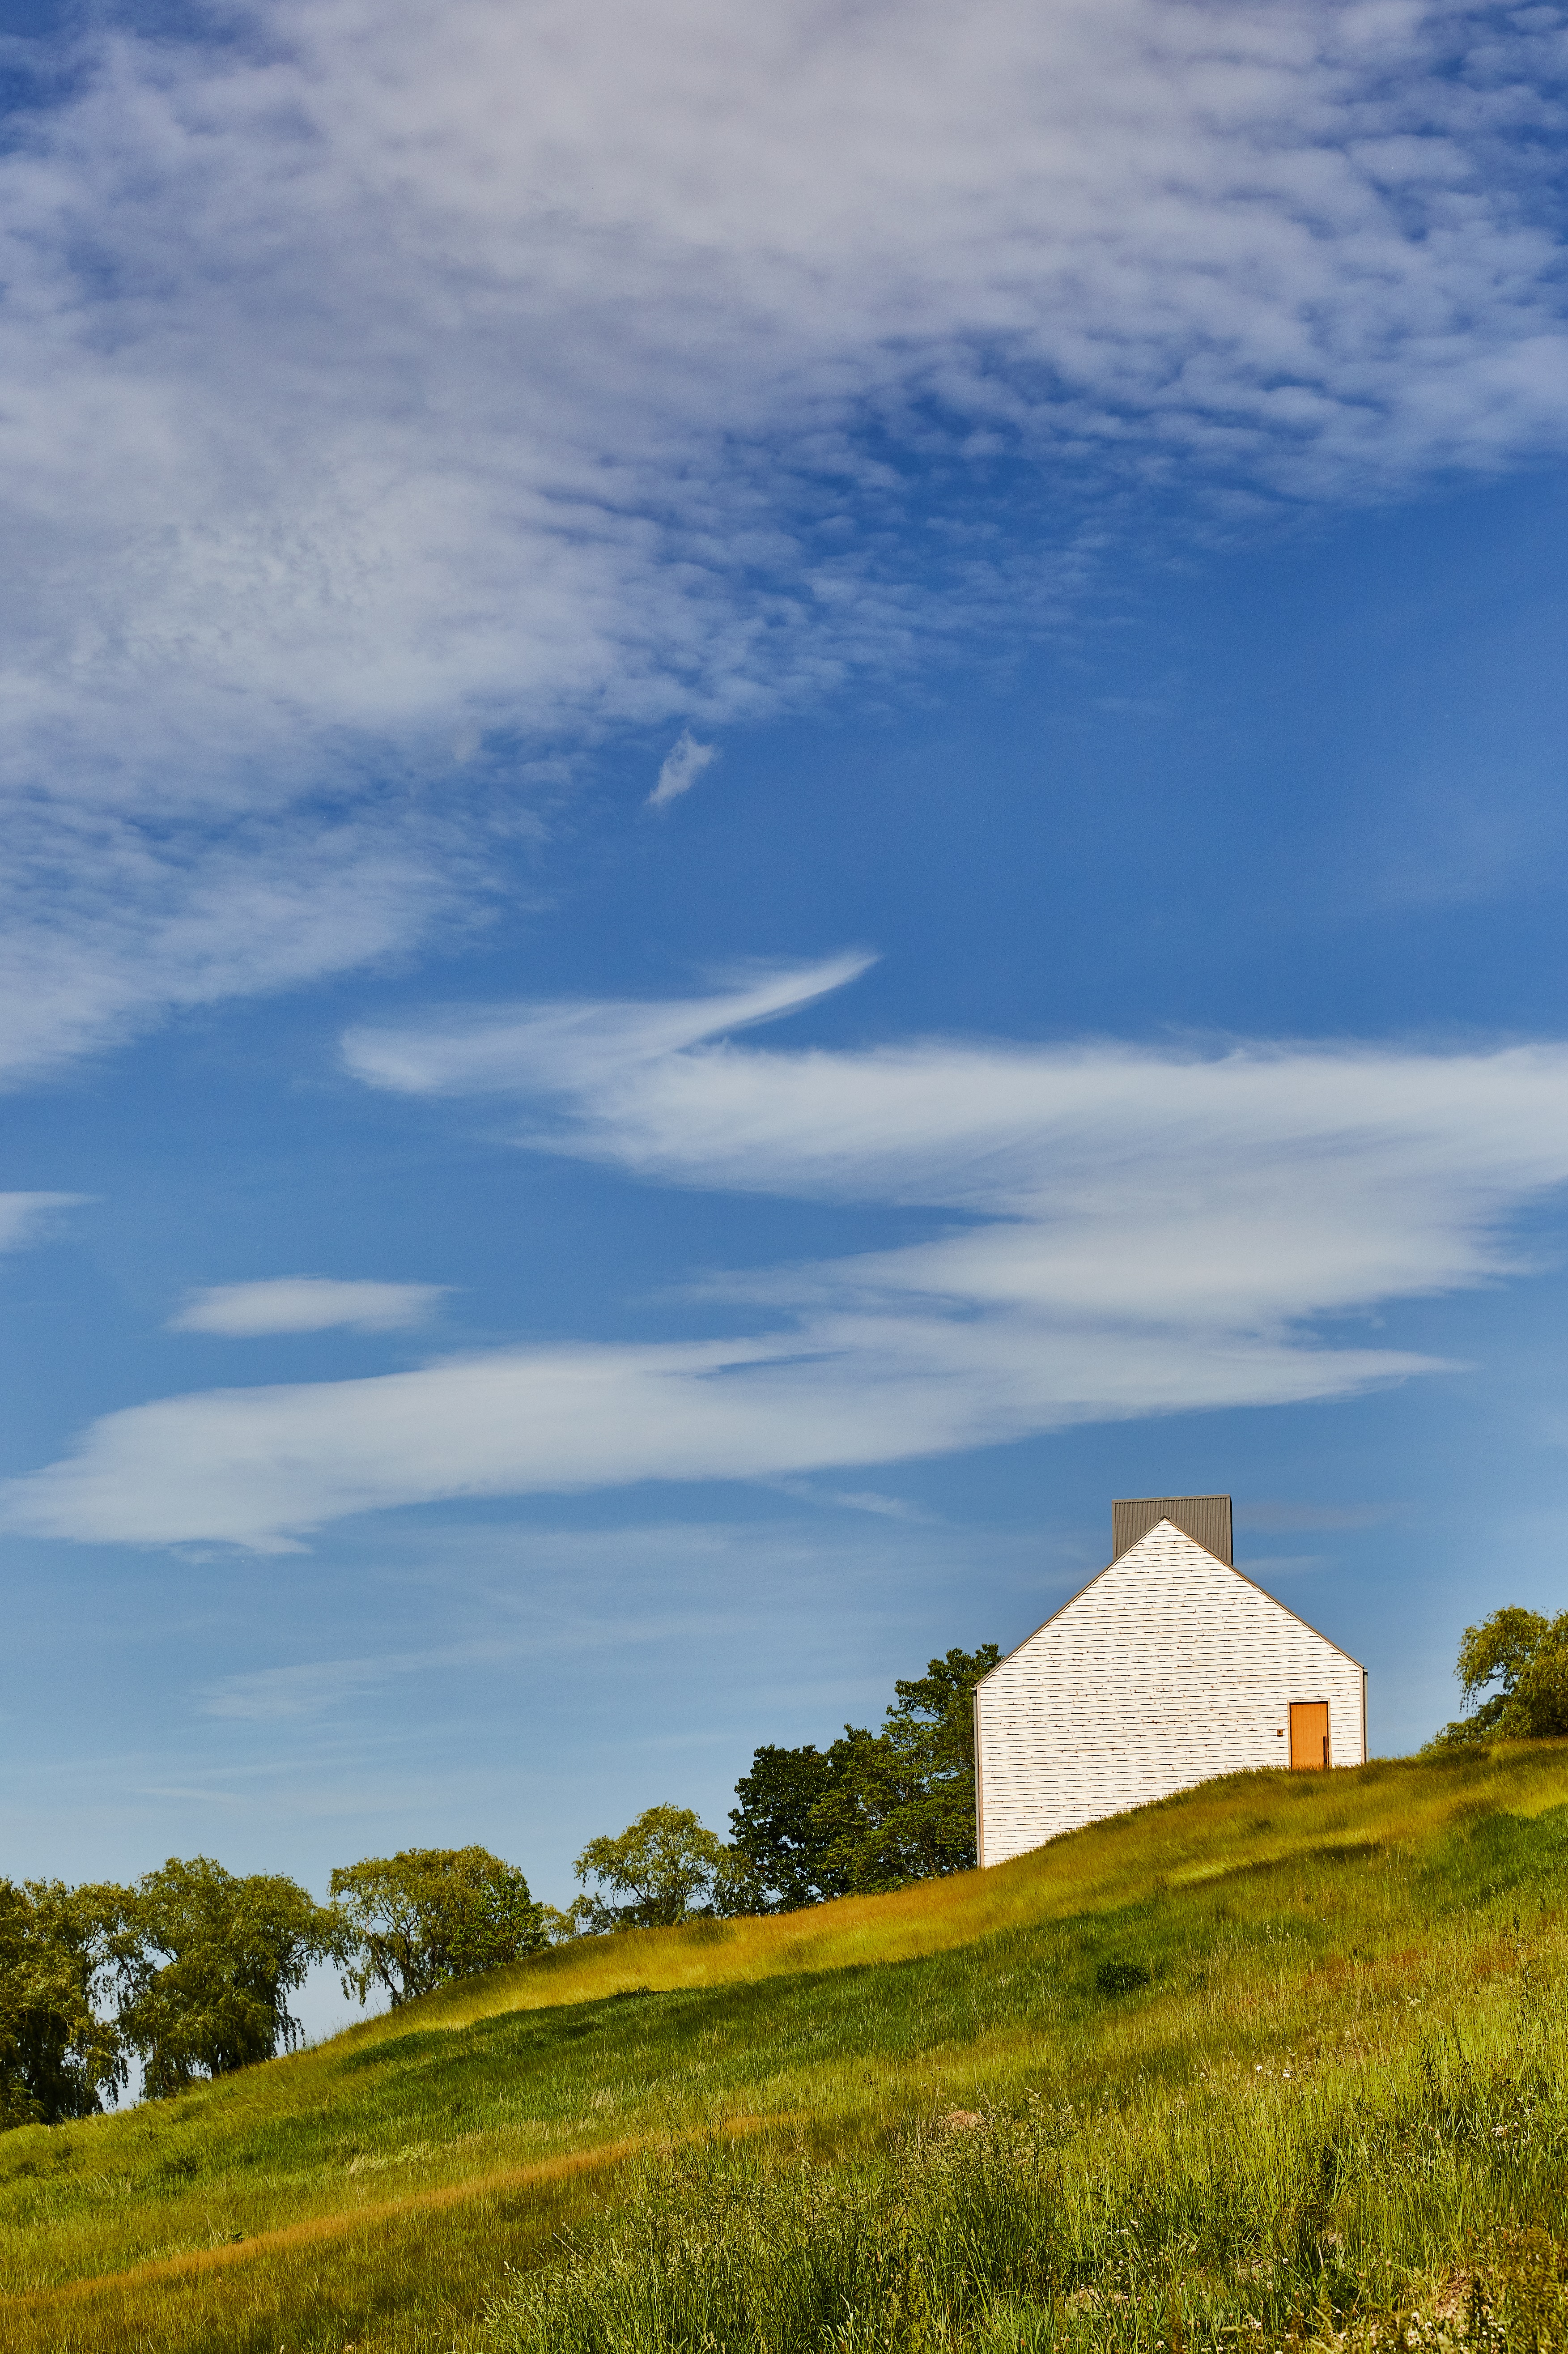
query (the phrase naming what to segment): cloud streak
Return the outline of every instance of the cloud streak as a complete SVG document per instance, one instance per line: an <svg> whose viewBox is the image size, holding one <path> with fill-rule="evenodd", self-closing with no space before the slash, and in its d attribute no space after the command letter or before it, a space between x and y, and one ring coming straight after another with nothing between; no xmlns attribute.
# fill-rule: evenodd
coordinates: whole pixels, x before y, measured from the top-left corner
<svg viewBox="0 0 1568 2354"><path fill-rule="evenodd" d="M431 1662L429 1651L315 1661L227 1675L207 1687L199 1698L200 1712L210 1717L266 1723L336 1714L398 1676L428 1670Z"/></svg>
<svg viewBox="0 0 1568 2354"><path fill-rule="evenodd" d="M170 1322L170 1330L236 1337L271 1336L344 1328L376 1333L407 1329L428 1320L444 1296L445 1286L296 1277L210 1287L195 1293Z"/></svg>
<svg viewBox="0 0 1568 2354"><path fill-rule="evenodd" d="M1044 525L1022 483L1063 498L1181 484L1233 517L1261 499L1382 498L1436 471L1489 472L1563 444L1568 383L1559 215L1540 157L1561 124L1563 37L1538 13L1351 5L1205 7L1171 0L1006 0L728 12L705 0L574 11L554 1L454 0L444 9L283 0L228 12L210 43L98 20L38 56L52 70L0 155L0 463L7 561L0 590L0 769L22 854L6 917L24 943L0 1066L22 1076L182 1005L336 970L415 936L471 876L535 754L681 721L709 730L913 660L937 633L1005 635L1072 591L1082 564L1071 521ZM935 563L930 516L1000 523L986 554Z"/></svg>
<svg viewBox="0 0 1568 2354"><path fill-rule="evenodd" d="M1466 1054L1404 1053L1369 1046L1234 1044L1212 1052L1159 1052L1108 1043L1046 1048L937 1040L852 1053L766 1051L736 1043L736 1031L810 1002L863 966L847 958L773 974L705 1001L497 1009L460 1021L348 1034L348 1065L370 1083L413 1094L516 1092L535 1109L526 1140L535 1147L610 1163L645 1179L796 1197L959 1211L980 1222L908 1248L721 1286L727 1296L810 1300L822 1294L981 1301L1028 1299L1057 1314L1255 1322L1349 1310L1506 1273L1513 1263L1500 1226L1517 1206L1568 1179L1568 1051L1556 1044Z"/></svg>
<svg viewBox="0 0 1568 2354"><path fill-rule="evenodd" d="M70 1193L19 1192L0 1193L0 1253L27 1248L47 1234L58 1212L79 1205L89 1197Z"/></svg>
<svg viewBox="0 0 1568 2354"><path fill-rule="evenodd" d="M378 824L364 815L325 823L301 814L221 827L191 817L175 825L134 811L81 811L58 793L16 811L8 878L0 890L0 1088L37 1079L66 1058L111 1047L154 1021L232 996L302 987L408 947L455 907L462 864L429 827Z"/></svg>
<svg viewBox="0 0 1568 2354"><path fill-rule="evenodd" d="M797 1332L733 1341L512 1350L367 1380L207 1393L128 1409L97 1423L78 1457L10 1484L2 1505L5 1524L37 1533L146 1543L221 1539L263 1552L295 1550L303 1535L354 1512L445 1499L567 1492L644 1481L736 1479L911 1458L1012 1439L1086 1420L1205 1406L1266 1404L1336 1395L1428 1367L1432 1361L1396 1352L1308 1350L1229 1335L1054 1331L1027 1317L850 1316L810 1322Z"/></svg>
<svg viewBox="0 0 1568 2354"><path fill-rule="evenodd" d="M779 1479L1001 1443L1088 1421L1341 1396L1437 1368L1433 1357L1354 1344L1331 1320L1523 1271L1510 1229L1518 1214L1568 1182L1568 1048L1553 1045L1457 1054L1258 1044L1203 1054L1101 1044L1054 1048L937 1040L862 1051L791 1050L758 1042L755 1025L810 1002L865 961L850 958L747 980L705 1000L515 1006L351 1037L346 1051L360 1076L412 1094L514 1094L529 1107L531 1146L609 1163L644 1181L927 1211L930 1235L893 1249L704 1280L683 1315L751 1319L742 1336L503 1349L358 1381L228 1390L138 1405L95 1424L75 1456L10 1485L2 1506L8 1524L49 1533L149 1543L216 1538L275 1550L347 1513L430 1500L578 1490L649 1480Z"/></svg>

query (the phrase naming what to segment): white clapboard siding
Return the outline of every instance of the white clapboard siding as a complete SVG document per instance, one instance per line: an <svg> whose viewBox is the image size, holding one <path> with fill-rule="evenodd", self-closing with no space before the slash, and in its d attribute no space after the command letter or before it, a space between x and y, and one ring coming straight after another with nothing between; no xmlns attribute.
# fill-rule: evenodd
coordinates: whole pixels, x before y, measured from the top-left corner
<svg viewBox="0 0 1568 2354"><path fill-rule="evenodd" d="M976 1688L980 1861L998 1863L1078 1825L1153 1800L1219 1774L1248 1768L1289 1766L1289 1703L1327 1701L1332 1765L1364 1763L1364 1673L1360 1665L1256 1585L1162 1520L994 1669Z"/></svg>

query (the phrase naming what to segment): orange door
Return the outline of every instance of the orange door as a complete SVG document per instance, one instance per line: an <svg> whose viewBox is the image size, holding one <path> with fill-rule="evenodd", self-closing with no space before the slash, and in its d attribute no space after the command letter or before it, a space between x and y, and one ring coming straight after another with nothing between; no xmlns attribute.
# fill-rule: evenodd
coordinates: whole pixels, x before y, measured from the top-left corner
<svg viewBox="0 0 1568 2354"><path fill-rule="evenodd" d="M1329 1708L1326 1702L1291 1702L1289 1710L1290 1744L1290 1765L1293 1769L1322 1770L1330 1766Z"/></svg>

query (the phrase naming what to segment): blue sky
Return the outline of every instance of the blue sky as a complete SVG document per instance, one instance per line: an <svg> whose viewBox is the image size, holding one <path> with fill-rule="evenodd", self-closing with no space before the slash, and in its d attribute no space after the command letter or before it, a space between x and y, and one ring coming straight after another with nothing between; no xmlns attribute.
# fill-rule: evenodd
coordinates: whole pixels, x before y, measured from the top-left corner
<svg viewBox="0 0 1568 2354"><path fill-rule="evenodd" d="M1563 12L1396 5L859 7L325 6L44 15L4 43L6 577L0 588L5 1076L3 1800L7 1870L122 1876L197 1850L311 1880L368 1851L482 1839L561 1902L582 1840L669 1797L718 1824L756 1744L827 1738L940 1647L1016 1641L1106 1558L1113 1495L1229 1489L1242 1564L1369 1665L1373 1746L1409 1748L1452 1712L1458 1629L1503 1601L1563 1607L1568 1031L1563 977L1567 357L1562 207Z"/></svg>

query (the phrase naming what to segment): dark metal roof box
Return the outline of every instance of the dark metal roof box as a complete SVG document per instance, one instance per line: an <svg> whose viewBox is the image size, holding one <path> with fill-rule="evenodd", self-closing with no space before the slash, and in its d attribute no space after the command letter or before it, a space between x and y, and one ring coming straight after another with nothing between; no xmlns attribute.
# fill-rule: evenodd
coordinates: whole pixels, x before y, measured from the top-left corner
<svg viewBox="0 0 1568 2354"><path fill-rule="evenodd" d="M1232 1500L1228 1494L1115 1500L1113 1504L1113 1561L1118 1558L1162 1519L1168 1521L1226 1564L1234 1567Z"/></svg>

